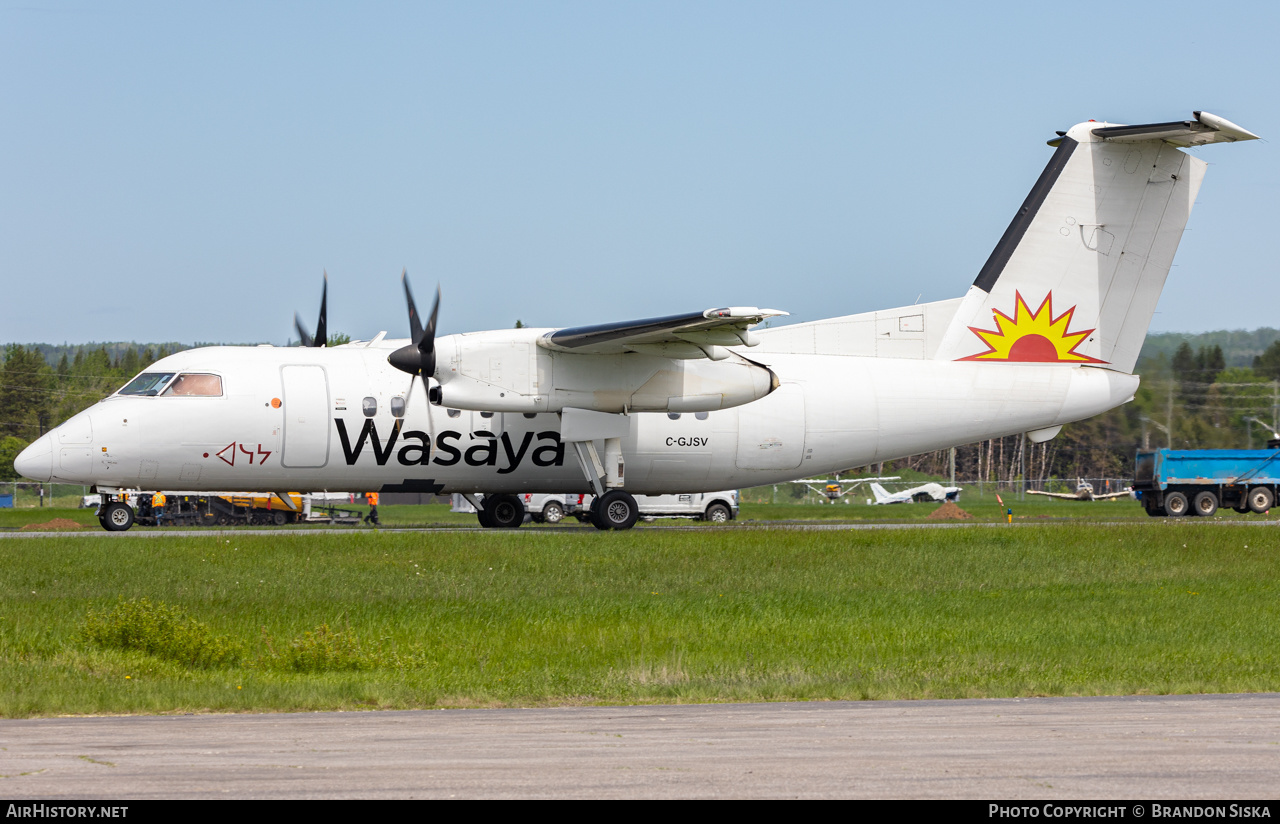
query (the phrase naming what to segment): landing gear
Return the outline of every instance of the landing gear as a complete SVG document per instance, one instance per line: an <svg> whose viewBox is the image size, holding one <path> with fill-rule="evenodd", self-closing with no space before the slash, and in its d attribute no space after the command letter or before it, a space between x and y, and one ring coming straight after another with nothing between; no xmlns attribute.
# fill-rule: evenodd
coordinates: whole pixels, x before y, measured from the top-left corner
<svg viewBox="0 0 1280 824"><path fill-rule="evenodd" d="M599 530L627 530L634 526L638 518L638 507L633 495L617 488L606 492L603 496L596 498L592 505L591 523Z"/></svg>
<svg viewBox="0 0 1280 824"><path fill-rule="evenodd" d="M525 512L523 503L518 496L509 494L499 494L485 497L482 502L484 506L476 511L480 525L487 528L508 529L517 528L522 525Z"/></svg>
<svg viewBox="0 0 1280 824"><path fill-rule="evenodd" d="M108 531L126 531L133 525L135 518L133 509L126 504L113 502L104 505L99 514L100 524Z"/></svg>

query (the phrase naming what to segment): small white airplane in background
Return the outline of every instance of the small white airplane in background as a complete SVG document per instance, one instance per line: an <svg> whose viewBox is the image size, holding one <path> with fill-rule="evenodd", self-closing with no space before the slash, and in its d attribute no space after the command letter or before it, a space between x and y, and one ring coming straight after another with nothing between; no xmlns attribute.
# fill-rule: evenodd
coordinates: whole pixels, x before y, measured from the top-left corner
<svg viewBox="0 0 1280 824"><path fill-rule="evenodd" d="M325 345L324 317L309 347L216 347L188 350L159 360L109 398L81 412L29 445L14 461L18 473L35 480L90 485L105 498L98 519L109 530L129 529L135 515L123 495L136 490L353 491L460 493L471 497L483 526L512 528L523 522L523 493L592 493L592 522L598 529L629 529L639 516L635 494L694 493L781 483L1018 433L1040 444L1067 425L1130 401L1140 382L1133 369L1207 165L1178 148L1250 140L1258 136L1210 113L1196 112L1194 119L1132 126L1081 122L1049 141L1055 152L967 292L953 299L766 329L751 328L784 312L741 306L564 329L507 329L436 337L439 293L424 326L404 279L412 338ZM955 128L929 161L941 171L984 179L972 144L1003 138L999 120L987 117ZM928 223L915 214L902 217L904 230L928 236ZM607 284L623 300L622 284Z"/></svg>
<svg viewBox="0 0 1280 824"><path fill-rule="evenodd" d="M795 481L793 482L805 485L812 491L834 503L855 491L861 484L876 481L888 481L899 480L901 476L888 476L886 477L864 478L841 480L810 479Z"/></svg>
<svg viewBox="0 0 1280 824"><path fill-rule="evenodd" d="M879 505L924 502L931 501L935 502L958 501L961 488L957 487L946 487L933 482L894 493L890 493L877 483L869 484L874 496L874 500L868 499L867 503Z"/></svg>
<svg viewBox="0 0 1280 824"><path fill-rule="evenodd" d="M1084 502L1111 499L1123 497L1134 497L1133 489L1127 489L1119 492L1109 493L1096 493L1091 483L1079 478L1076 493L1059 493L1035 490L1027 490L1027 494Z"/></svg>

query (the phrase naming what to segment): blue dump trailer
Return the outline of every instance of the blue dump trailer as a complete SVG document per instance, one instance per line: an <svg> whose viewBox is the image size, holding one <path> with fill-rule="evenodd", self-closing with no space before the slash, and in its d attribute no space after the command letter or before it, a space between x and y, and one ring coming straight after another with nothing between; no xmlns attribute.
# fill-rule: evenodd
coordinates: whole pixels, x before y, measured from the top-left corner
<svg viewBox="0 0 1280 824"><path fill-rule="evenodd" d="M1178 517L1187 515L1212 516L1221 505L1241 513L1266 513L1276 502L1280 477L1280 449L1252 450L1164 450L1137 452L1134 486L1148 515Z"/></svg>

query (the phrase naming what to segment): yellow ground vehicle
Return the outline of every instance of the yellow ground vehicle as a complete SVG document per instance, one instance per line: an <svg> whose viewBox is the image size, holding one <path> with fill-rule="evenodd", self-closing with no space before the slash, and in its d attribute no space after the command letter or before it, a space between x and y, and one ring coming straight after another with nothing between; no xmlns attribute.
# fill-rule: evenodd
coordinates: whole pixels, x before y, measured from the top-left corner
<svg viewBox="0 0 1280 824"><path fill-rule="evenodd" d="M288 504L279 495L272 493L225 493L166 493L162 509L154 507L152 495L139 496L136 521L141 525L150 526L189 525L283 525L303 520L304 496L299 493L287 493Z"/></svg>

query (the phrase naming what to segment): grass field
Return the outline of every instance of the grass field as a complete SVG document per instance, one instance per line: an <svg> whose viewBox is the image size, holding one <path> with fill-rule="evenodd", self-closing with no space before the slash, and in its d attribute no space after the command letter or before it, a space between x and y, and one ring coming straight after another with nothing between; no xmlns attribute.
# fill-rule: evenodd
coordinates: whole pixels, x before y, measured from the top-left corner
<svg viewBox="0 0 1280 824"><path fill-rule="evenodd" d="M77 535L0 541L0 714L10 717L51 714L336 709L765 700L802 700L1259 691L1280 689L1278 557L1272 527L1144 518L1133 525L1059 523L961 529L804 532L726 528L700 532L641 529L619 534L592 530L450 533L351 530L349 534L318 534L299 529L214 536Z"/></svg>

